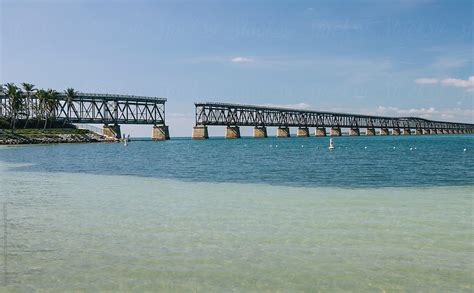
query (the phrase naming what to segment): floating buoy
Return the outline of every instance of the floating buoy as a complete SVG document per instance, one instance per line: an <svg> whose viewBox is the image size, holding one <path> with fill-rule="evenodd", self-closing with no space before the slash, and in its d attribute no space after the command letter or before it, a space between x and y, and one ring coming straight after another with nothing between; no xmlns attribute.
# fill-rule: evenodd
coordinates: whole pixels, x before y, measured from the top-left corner
<svg viewBox="0 0 474 293"><path fill-rule="evenodd" d="M468 149L464 148L463 151L466 152L467 150Z"/></svg>
<svg viewBox="0 0 474 293"><path fill-rule="evenodd" d="M367 146L365 146L364 149L367 149Z"/></svg>
<svg viewBox="0 0 474 293"><path fill-rule="evenodd" d="M301 145L301 148L304 148L304 145Z"/></svg>
<svg viewBox="0 0 474 293"><path fill-rule="evenodd" d="M397 147L393 147L394 151L396 148Z"/></svg>
<svg viewBox="0 0 474 293"><path fill-rule="evenodd" d="M412 149L414 148L410 148L410 151L414 150Z"/></svg>
<svg viewBox="0 0 474 293"><path fill-rule="evenodd" d="M335 147L334 146L334 142L332 138L329 140L329 150L333 150Z"/></svg>

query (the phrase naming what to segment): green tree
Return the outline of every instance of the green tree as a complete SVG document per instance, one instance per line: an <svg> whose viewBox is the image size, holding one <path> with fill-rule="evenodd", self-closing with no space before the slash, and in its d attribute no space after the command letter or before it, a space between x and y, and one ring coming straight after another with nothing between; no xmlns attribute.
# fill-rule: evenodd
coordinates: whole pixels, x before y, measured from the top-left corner
<svg viewBox="0 0 474 293"><path fill-rule="evenodd" d="M24 91L26 95L25 100L25 104L26 114L27 118L25 123L24 128L26 128L30 119L31 118L34 111L34 107L32 97L32 93L33 95L35 90L36 90L34 85L29 83L22 83L22 86Z"/></svg>
<svg viewBox="0 0 474 293"><path fill-rule="evenodd" d="M36 93L36 96L38 100L37 115L39 117L40 117L45 120L45 124L44 128L46 128L47 118L47 112L48 96L48 92L43 89L39 89ZM39 125L38 126L40 119L38 119L38 121L37 128Z"/></svg>
<svg viewBox="0 0 474 293"><path fill-rule="evenodd" d="M22 108L22 104L23 104L21 91L18 88L14 83L7 83L5 89L7 97L8 96L10 104L10 114L12 121L11 120L12 125L12 129L15 130L18 114Z"/></svg>
<svg viewBox="0 0 474 293"><path fill-rule="evenodd" d="M47 116L46 121L44 127L44 129L46 129L49 117L50 119L51 117L51 126L56 117L57 110L59 103L59 98L58 100L59 93L56 91L52 89L48 89L47 94L46 106L47 112Z"/></svg>
<svg viewBox="0 0 474 293"><path fill-rule="evenodd" d="M68 123L71 116L71 109L73 101L77 94L77 93L73 88L69 88L64 91L64 92L67 98L67 119Z"/></svg>

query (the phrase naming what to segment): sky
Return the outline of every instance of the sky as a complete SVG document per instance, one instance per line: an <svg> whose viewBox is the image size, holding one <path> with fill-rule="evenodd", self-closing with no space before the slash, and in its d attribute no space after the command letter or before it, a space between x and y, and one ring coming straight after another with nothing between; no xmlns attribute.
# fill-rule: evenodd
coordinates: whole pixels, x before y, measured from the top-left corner
<svg viewBox="0 0 474 293"><path fill-rule="evenodd" d="M0 83L30 82L41 88L54 88L60 91L70 86L81 92L128 94L167 97L166 118L172 136L190 136L194 120L194 101L212 101L281 106L315 110L400 116L414 116L447 121L474 122L474 87L473 2L457 0L445 1L428 0L368 1L178 1L47 0L40 1L0 0ZM121 131L136 136L151 136L151 126L123 126ZM224 129L210 126L210 135L224 135ZM241 130L243 135L251 133L251 128Z"/></svg>

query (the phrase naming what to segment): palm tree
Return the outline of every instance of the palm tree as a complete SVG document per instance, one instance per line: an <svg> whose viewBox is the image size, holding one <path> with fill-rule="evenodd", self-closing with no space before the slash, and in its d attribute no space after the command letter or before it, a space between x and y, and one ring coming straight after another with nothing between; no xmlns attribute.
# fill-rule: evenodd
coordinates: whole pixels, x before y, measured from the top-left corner
<svg viewBox="0 0 474 293"><path fill-rule="evenodd" d="M45 124L44 128L46 128L46 124L47 120L46 115L47 110L48 92L43 89L39 89L36 93L37 98L39 102L37 111L37 116L45 119ZM37 128L40 120L41 119L38 119L38 121Z"/></svg>
<svg viewBox="0 0 474 293"><path fill-rule="evenodd" d="M64 91L67 98L67 117L65 121L65 123L67 119L68 123L71 116L71 109L72 103L77 93L73 88L69 88Z"/></svg>
<svg viewBox="0 0 474 293"><path fill-rule="evenodd" d="M32 113L33 105L31 97L32 97L32 93L37 89L33 88L36 87L32 84L26 83L22 83L22 85L23 89L26 94L26 106L25 104L27 118L25 123L24 128L26 128L28 124L28 122L30 118Z"/></svg>
<svg viewBox="0 0 474 293"><path fill-rule="evenodd" d="M44 127L44 129L46 128L48 120L52 115L53 121L56 117L56 112L59 102L58 97L59 93L55 90L51 89L48 89L47 94L47 98L46 102L47 112L48 113Z"/></svg>
<svg viewBox="0 0 474 293"><path fill-rule="evenodd" d="M18 113L20 110L23 104L22 97L21 93L18 88L14 83L7 83L6 86L6 94L9 98L10 102L10 112L12 120L12 128L14 131L15 127Z"/></svg>

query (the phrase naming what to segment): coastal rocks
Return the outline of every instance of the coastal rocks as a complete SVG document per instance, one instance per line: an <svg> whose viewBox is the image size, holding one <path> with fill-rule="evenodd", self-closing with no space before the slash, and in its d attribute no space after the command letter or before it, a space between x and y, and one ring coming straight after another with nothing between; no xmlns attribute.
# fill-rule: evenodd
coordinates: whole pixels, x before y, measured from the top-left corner
<svg viewBox="0 0 474 293"><path fill-rule="evenodd" d="M116 139L111 139L101 135L90 132L85 134L50 134L30 136L24 136L17 134L0 130L0 145L8 145L31 144L45 144L68 143L80 143L103 142L114 142Z"/></svg>

